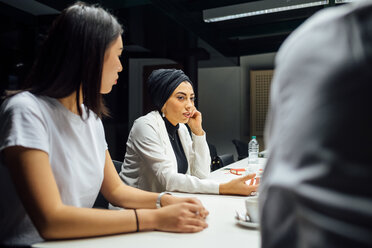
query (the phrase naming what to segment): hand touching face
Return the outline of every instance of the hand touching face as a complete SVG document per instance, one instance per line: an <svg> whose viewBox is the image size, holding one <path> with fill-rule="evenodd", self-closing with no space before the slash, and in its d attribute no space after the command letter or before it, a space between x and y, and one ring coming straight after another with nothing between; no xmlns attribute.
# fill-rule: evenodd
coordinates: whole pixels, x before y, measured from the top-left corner
<svg viewBox="0 0 372 248"><path fill-rule="evenodd" d="M199 135L199 136L204 134L204 132L202 128L202 116L201 112L200 112L195 108L194 108L190 116L189 120L187 124L188 124L191 130L195 135Z"/></svg>

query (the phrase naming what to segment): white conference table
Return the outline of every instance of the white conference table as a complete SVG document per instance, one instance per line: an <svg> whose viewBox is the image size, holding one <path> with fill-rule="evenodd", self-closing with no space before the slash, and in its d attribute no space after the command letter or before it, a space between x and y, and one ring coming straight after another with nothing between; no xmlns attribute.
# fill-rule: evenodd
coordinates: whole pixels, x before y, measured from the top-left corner
<svg viewBox="0 0 372 248"><path fill-rule="evenodd" d="M77 247L81 248L102 247L108 248L113 247L134 247L138 248L159 247L164 248L203 247L219 247L223 248L234 247L249 247L256 248L260 247L260 235L259 230L246 227L239 225L235 218L235 209L243 213L245 209L244 200L247 197L238 196L178 193L173 193L178 196L197 197L203 204L210 213L207 218L208 228L198 233L175 233L156 231L151 231L107 236L101 237L69 240L53 241L48 241L35 244L31 247ZM210 179L220 182L225 182L240 176L232 174L227 170L222 168L211 173ZM248 165L247 159L243 159L227 166L229 168L246 168Z"/></svg>

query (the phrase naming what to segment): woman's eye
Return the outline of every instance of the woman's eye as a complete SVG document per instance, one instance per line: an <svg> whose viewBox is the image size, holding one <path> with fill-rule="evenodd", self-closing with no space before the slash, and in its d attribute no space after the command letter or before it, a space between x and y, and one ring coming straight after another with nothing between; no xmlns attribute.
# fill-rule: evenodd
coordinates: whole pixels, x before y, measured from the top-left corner
<svg viewBox="0 0 372 248"><path fill-rule="evenodd" d="M195 102L195 99L197 98L194 97L189 98L191 99L191 101Z"/></svg>
<svg viewBox="0 0 372 248"><path fill-rule="evenodd" d="M182 96L178 96L177 99L182 100L184 100L184 97Z"/></svg>

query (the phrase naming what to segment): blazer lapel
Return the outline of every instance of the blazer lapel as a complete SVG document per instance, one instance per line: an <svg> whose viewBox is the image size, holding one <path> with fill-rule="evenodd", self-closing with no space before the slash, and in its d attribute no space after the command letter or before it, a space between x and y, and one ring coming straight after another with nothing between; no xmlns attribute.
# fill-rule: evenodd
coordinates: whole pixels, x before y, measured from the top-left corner
<svg viewBox="0 0 372 248"><path fill-rule="evenodd" d="M165 123L158 111L154 111L152 112L155 118L156 122L156 126L158 127L158 131L160 135L161 139L162 142L166 149L165 148L166 156L170 159L171 159L173 164L175 165L174 167L177 172L177 162L173 148L170 142L168 133L166 129Z"/></svg>

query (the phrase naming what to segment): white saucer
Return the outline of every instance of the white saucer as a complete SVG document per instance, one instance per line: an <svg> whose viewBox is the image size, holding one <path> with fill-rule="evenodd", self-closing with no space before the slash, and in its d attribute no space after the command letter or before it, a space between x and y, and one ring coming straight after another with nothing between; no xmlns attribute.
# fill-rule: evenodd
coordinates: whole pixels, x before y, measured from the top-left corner
<svg viewBox="0 0 372 248"><path fill-rule="evenodd" d="M258 229L259 227L259 223L255 223L253 222L240 220L236 219L237 223L242 226L254 229Z"/></svg>
<svg viewBox="0 0 372 248"><path fill-rule="evenodd" d="M254 229L260 228L259 227L259 223L252 222L248 219L250 218L244 214L242 214L237 211L236 210L236 214L235 218L238 224L240 225Z"/></svg>

